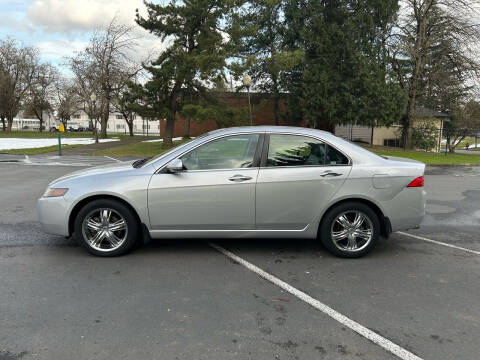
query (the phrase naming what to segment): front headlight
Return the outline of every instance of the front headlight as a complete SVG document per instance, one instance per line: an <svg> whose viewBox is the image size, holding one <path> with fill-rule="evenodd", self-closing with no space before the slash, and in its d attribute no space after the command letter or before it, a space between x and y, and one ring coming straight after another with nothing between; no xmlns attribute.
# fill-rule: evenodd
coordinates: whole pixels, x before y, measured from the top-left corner
<svg viewBox="0 0 480 360"><path fill-rule="evenodd" d="M43 197L57 197L64 196L68 190L68 188L47 188L46 192L44 193Z"/></svg>

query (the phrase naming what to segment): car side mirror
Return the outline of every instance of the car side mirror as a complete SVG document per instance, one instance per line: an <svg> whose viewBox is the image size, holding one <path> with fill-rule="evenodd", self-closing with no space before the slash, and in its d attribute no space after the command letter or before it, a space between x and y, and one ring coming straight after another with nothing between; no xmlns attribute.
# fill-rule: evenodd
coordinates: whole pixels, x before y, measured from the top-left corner
<svg viewBox="0 0 480 360"><path fill-rule="evenodd" d="M176 159L172 161L167 165L166 169L168 173L172 173L172 174L184 171L183 163L181 159Z"/></svg>

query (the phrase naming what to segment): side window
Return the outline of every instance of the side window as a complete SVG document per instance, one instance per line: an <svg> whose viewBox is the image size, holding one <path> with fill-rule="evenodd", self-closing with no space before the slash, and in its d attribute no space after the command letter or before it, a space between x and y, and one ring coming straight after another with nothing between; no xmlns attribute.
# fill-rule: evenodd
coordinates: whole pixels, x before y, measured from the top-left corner
<svg viewBox="0 0 480 360"><path fill-rule="evenodd" d="M212 141L200 146L184 155L180 158L186 170L203 170L224 169L245 168L252 167L257 144L259 138L259 134L248 134L246 135L236 135L225 137Z"/></svg>
<svg viewBox="0 0 480 360"><path fill-rule="evenodd" d="M309 137L294 135L278 135L272 134L270 137L267 162L267 167L282 166L294 166L319 165L323 166L325 164L326 146L323 142Z"/></svg>
<svg viewBox="0 0 480 360"><path fill-rule="evenodd" d="M348 165L349 161L347 157L340 152L334 148L330 146L327 146L326 165Z"/></svg>

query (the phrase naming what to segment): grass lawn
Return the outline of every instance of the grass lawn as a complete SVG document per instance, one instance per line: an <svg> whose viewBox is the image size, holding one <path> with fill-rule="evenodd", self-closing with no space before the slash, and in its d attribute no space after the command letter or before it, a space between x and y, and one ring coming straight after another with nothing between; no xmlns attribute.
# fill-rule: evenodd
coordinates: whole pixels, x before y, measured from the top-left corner
<svg viewBox="0 0 480 360"><path fill-rule="evenodd" d="M54 145L52 146L43 147L37 148L28 148L18 149L4 150L0 150L0 154L5 154L26 155L34 155L46 153L53 152L58 150L58 145ZM80 146L84 146L82 145L62 145L62 149L74 148Z"/></svg>
<svg viewBox="0 0 480 360"><path fill-rule="evenodd" d="M380 155L402 157L417 160L429 165L480 165L480 155L458 154L447 154L449 155L418 151L404 151L397 149L378 147L380 148L372 147L367 147L367 149Z"/></svg>
<svg viewBox="0 0 480 360"><path fill-rule="evenodd" d="M166 151L172 147L164 146L162 142L138 142L130 144L117 146L103 150L97 151L92 153L91 155L98 156L129 156L141 158L150 157L157 155ZM184 142L189 141L189 139L183 139L185 140L173 141L174 147Z"/></svg>
<svg viewBox="0 0 480 360"><path fill-rule="evenodd" d="M45 131L41 132L37 131L19 131L5 132L0 130L0 138L57 138L58 134L57 132L53 132ZM94 138L94 134L91 132L65 132L61 134L62 138ZM120 133L116 133L112 134L108 134L107 137L110 138L118 138L122 141L123 140L131 138L128 134Z"/></svg>

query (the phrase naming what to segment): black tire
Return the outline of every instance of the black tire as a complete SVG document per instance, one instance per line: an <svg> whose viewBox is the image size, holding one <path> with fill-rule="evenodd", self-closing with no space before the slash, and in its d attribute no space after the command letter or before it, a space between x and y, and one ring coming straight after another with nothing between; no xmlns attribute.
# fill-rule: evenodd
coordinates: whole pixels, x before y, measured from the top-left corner
<svg viewBox="0 0 480 360"><path fill-rule="evenodd" d="M74 226L74 236L79 245L92 255L104 257L112 257L126 254L134 248L136 244L139 231L139 224L137 218L130 208L118 201L110 199L98 199L87 203L78 213L75 219ZM126 224L126 230L124 234L124 239L120 246L112 250L107 249L103 251L97 249L91 246L86 237L82 227L85 219L91 213L104 208L113 210L123 218Z"/></svg>
<svg viewBox="0 0 480 360"><path fill-rule="evenodd" d="M331 209L324 215L319 228L319 236L321 241L327 250L338 257L349 258L356 258L364 256L372 250L378 242L380 234L380 224L377 214L367 205L359 202L355 202L345 202L338 205ZM348 250L340 248L341 245L337 246L332 238L332 227L337 218L343 213L347 213L349 217L354 211L362 214L371 221L369 223L367 219L367 226L371 225L372 231L372 235L370 240L365 242L365 246L359 246L359 250Z"/></svg>

